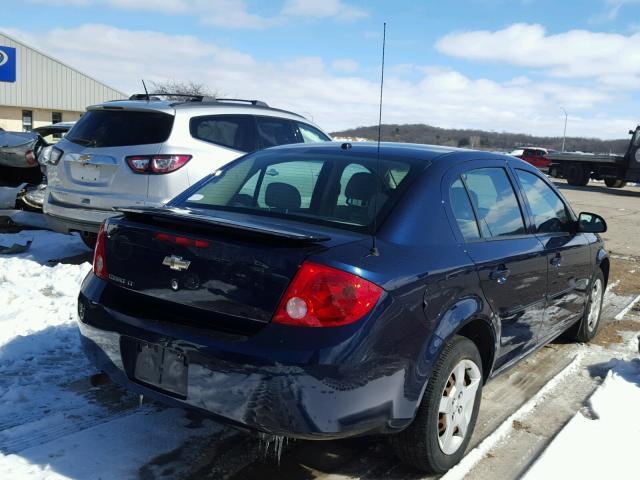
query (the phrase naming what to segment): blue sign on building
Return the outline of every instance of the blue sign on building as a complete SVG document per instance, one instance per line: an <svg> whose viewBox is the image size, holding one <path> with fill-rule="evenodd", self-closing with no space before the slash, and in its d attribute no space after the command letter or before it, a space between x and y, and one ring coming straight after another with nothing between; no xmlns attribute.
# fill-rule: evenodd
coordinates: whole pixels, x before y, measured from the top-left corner
<svg viewBox="0 0 640 480"><path fill-rule="evenodd" d="M16 82L16 48L10 47L0 46L0 82Z"/></svg>

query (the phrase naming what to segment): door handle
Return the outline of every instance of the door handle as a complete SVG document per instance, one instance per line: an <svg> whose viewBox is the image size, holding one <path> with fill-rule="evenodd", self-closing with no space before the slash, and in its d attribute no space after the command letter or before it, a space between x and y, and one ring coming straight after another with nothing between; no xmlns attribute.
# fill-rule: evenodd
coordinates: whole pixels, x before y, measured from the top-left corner
<svg viewBox="0 0 640 480"><path fill-rule="evenodd" d="M558 253L550 260L550 264L555 267L558 268L562 266L562 258L560 254Z"/></svg>
<svg viewBox="0 0 640 480"><path fill-rule="evenodd" d="M494 280L499 284L504 284L507 280L510 273L510 270L504 266L500 266L494 270L489 273L489 279Z"/></svg>

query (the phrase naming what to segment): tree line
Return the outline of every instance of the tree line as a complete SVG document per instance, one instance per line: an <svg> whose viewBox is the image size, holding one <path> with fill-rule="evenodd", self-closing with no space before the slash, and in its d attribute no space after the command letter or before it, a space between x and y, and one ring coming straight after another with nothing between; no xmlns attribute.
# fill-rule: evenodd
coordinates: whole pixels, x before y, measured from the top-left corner
<svg viewBox="0 0 640 480"><path fill-rule="evenodd" d="M417 143L469 148L484 150L509 151L522 146L535 146L558 150L562 148L562 137L543 137L524 134L465 129L453 129L439 128L424 124L383 124L381 130L381 141ZM625 154L630 138L611 140L603 140L595 138L566 137L565 150L598 153L612 153ZM336 137L364 138L372 140L377 139L378 131L378 126L367 126L331 133Z"/></svg>

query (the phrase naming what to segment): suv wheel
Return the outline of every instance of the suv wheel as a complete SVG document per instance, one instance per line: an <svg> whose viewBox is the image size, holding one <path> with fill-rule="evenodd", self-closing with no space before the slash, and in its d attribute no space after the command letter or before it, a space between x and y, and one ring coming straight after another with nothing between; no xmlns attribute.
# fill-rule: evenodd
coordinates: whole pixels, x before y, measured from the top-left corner
<svg viewBox="0 0 640 480"><path fill-rule="evenodd" d="M586 343L593 339L597 333L600 322L601 313L605 288L605 283L602 269L598 268L591 282L590 292L588 301L586 305L582 320L579 323L577 329L573 335L575 341Z"/></svg>
<svg viewBox="0 0 640 480"><path fill-rule="evenodd" d="M442 473L450 469L462 459L474 429L480 404L483 381L481 357L475 344L466 337L456 336L445 347L435 366L413 423L403 431L391 437L391 443L397 455L402 461L422 470L434 473Z"/></svg>
<svg viewBox="0 0 640 480"><path fill-rule="evenodd" d="M81 238L87 247L94 251L97 240L97 234L92 232L81 231L83 232L79 232Z"/></svg>

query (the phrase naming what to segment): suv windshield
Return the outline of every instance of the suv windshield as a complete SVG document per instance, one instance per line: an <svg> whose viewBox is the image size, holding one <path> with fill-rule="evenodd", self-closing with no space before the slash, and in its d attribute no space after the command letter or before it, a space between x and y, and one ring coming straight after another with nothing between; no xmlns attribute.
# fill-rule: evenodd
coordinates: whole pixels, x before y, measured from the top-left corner
<svg viewBox="0 0 640 480"><path fill-rule="evenodd" d="M148 111L124 111L102 110L90 110L83 115L65 138L74 143L88 147L113 147L160 143L166 141L171 131L174 117L164 113Z"/></svg>
<svg viewBox="0 0 640 480"><path fill-rule="evenodd" d="M171 206L216 210L233 211L300 220L359 231L368 232L377 214L379 225L393 207L402 193L419 171L428 165L423 159L415 161L404 158L382 158L377 167L375 157L365 157L295 152L256 152L222 168L202 183L189 190L172 202Z"/></svg>

